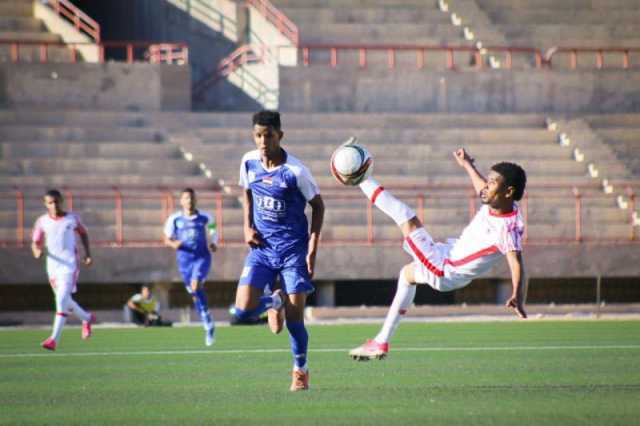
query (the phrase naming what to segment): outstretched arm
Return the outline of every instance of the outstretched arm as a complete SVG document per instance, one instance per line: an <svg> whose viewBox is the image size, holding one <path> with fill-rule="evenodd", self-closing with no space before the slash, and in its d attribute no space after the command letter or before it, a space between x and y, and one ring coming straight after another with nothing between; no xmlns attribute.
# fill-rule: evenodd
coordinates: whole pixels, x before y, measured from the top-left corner
<svg viewBox="0 0 640 426"><path fill-rule="evenodd" d="M453 154L459 166L465 169L471 180L476 193L479 194L482 189L486 186L486 180L475 167L473 158L471 158L464 148L461 148L456 150Z"/></svg>
<svg viewBox="0 0 640 426"><path fill-rule="evenodd" d="M527 315L523 307L524 299L523 293L524 289L524 270L522 254L520 251L509 251L506 256L509 267L510 268L512 284L512 294L505 304L508 307L514 310L515 314L522 318L527 318Z"/></svg>
<svg viewBox="0 0 640 426"><path fill-rule="evenodd" d="M312 211L309 243L308 247L307 264L310 277L313 277L315 268L315 264L320 234L323 223L325 209L323 200L320 194L319 194L309 201Z"/></svg>

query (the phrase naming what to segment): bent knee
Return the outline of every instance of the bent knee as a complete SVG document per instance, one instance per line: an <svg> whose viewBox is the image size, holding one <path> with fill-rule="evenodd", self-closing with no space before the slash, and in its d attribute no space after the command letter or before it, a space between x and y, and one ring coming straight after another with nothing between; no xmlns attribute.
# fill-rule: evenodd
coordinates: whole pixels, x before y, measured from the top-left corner
<svg viewBox="0 0 640 426"><path fill-rule="evenodd" d="M413 263L408 263L410 264L407 264L402 268L401 273L405 275L404 276L405 280L411 285L416 285L417 283L415 275L415 267Z"/></svg>

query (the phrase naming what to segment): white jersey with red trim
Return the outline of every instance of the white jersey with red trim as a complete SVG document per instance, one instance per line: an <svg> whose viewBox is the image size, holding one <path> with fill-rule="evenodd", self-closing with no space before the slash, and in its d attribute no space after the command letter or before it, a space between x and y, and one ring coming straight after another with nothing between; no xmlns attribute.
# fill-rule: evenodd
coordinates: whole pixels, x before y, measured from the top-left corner
<svg viewBox="0 0 640 426"><path fill-rule="evenodd" d="M524 222L518 206L514 203L514 211L508 214L500 215L493 214L487 205L483 205L458 239L450 239L445 243L435 243L424 227L415 231L405 239L405 248L414 258L418 267L416 271L416 278L418 283L426 283L440 291L451 291L465 286L472 280L491 269L502 256L511 251L522 251L522 238L524 231Z"/></svg>
<svg viewBox="0 0 640 426"><path fill-rule="evenodd" d="M54 277L61 274L74 274L78 271L77 260L77 254L75 233L86 234L87 232L78 215L74 213L67 213L61 217L52 217L47 214L40 216L35 223L31 240L39 244L45 243L47 251L47 272L50 278Z"/></svg>
<svg viewBox="0 0 640 426"><path fill-rule="evenodd" d="M483 205L462 233L459 239L454 240L449 256L445 261L445 269L452 267L451 275L453 278L470 280L490 270L501 257L511 251L522 251L522 238L524 231L524 222L518 206L514 204L514 210L510 213L502 215L493 214L488 205Z"/></svg>

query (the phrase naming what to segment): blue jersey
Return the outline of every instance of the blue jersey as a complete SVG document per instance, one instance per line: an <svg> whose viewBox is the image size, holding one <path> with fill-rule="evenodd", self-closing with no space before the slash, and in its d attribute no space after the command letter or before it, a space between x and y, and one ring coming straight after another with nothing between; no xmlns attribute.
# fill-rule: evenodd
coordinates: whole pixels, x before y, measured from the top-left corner
<svg viewBox="0 0 640 426"><path fill-rule="evenodd" d="M195 215L189 216L184 215L183 212L177 212L169 216L165 224L164 233L168 238L180 241L182 243L176 252L178 260L182 259L205 258L210 258L211 256L208 246L207 235L207 226L212 223L212 218L207 214L196 211Z"/></svg>
<svg viewBox="0 0 640 426"><path fill-rule="evenodd" d="M243 188L251 190L254 226L265 243L265 247L259 250L272 259L283 259L295 253L302 254L307 252L309 235L308 222L304 211L307 203L319 193L319 189L308 169L296 158L285 153L285 163L270 170L264 169L258 149L245 154L242 160L240 170L240 184Z"/></svg>

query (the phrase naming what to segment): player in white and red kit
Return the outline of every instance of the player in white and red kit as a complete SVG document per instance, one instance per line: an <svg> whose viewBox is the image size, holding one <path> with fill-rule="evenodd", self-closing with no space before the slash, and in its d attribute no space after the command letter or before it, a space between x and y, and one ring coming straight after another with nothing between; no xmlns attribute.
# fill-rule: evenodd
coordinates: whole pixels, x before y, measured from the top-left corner
<svg viewBox="0 0 640 426"><path fill-rule="evenodd" d="M92 263L87 231L77 214L63 211L62 206L63 199L61 193L54 189L47 192L44 196L44 203L48 213L40 216L35 223L32 236L32 243L31 247L33 255L36 259L40 259L45 246L47 257L47 271L50 284L55 294L56 312L51 336L42 343L42 347L49 350L55 350L68 315L70 311L82 321L82 338L87 339L92 335L91 325L95 320L95 316L87 312L72 298L72 294L76 292L76 285L79 273L77 262L77 251L75 233L79 234L85 253L83 263L88 266Z"/></svg>
<svg viewBox="0 0 640 426"><path fill-rule="evenodd" d="M375 338L350 351L350 356L356 360L382 359L389 351L389 341L397 328L401 317L413 302L416 291L415 284L427 284L436 290L444 292L458 289L467 285L475 278L492 268L502 256L506 257L511 272L512 294L506 303L520 318L526 318L522 297L524 278L522 255L522 238L524 231L524 223L520 210L515 202L522 198L526 184L526 174L520 166L505 162L494 164L486 180L475 168L473 160L464 149L459 149L453 153L457 163L466 170L483 205L458 239L450 239L445 242L435 242L411 209L388 192L373 179L369 178L360 184L360 188L371 201L398 224L405 239L404 248L414 259L412 263L406 265L400 272L396 294L381 330Z"/></svg>

